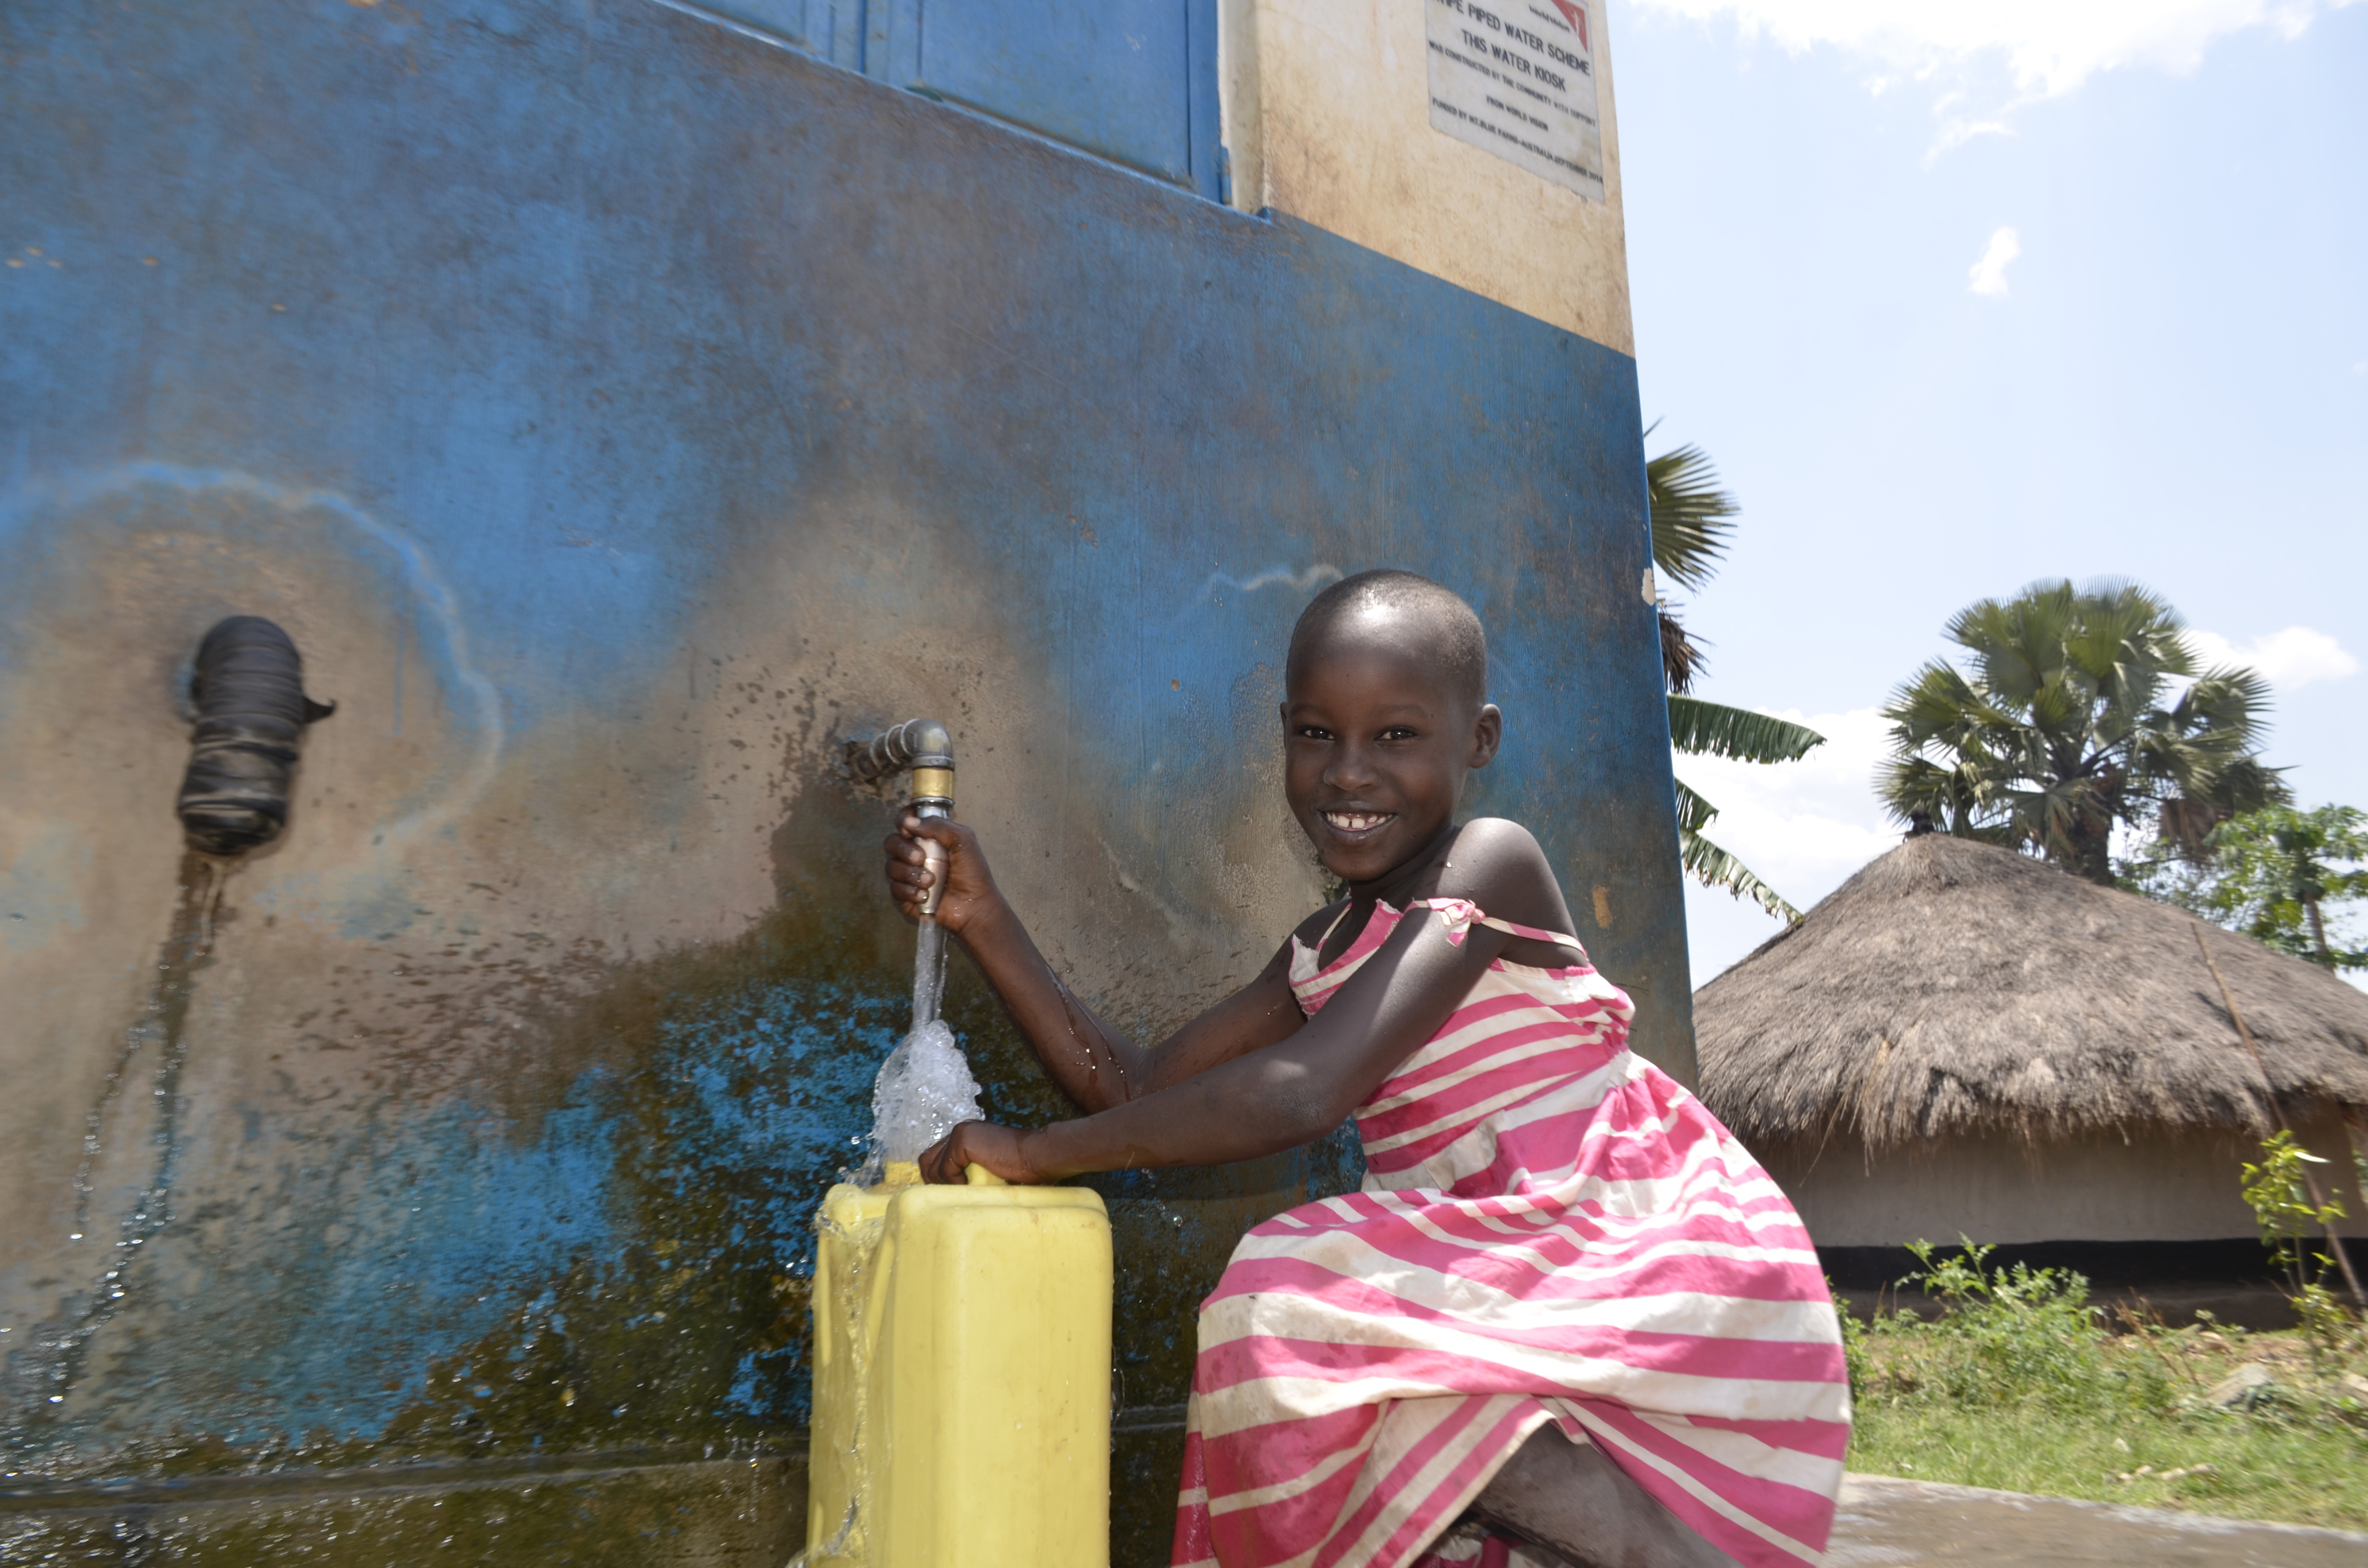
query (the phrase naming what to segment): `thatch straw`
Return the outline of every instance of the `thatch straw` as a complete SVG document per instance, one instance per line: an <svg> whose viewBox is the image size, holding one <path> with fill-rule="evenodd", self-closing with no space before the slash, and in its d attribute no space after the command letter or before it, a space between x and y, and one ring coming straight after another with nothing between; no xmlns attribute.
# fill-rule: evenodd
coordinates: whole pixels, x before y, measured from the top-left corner
<svg viewBox="0 0 2368 1568"><path fill-rule="evenodd" d="M1996 1128L2042 1139L2100 1129L2221 1126L2260 1135L2277 1124L2264 1090L2263 1067L2289 1118L2317 1102L2368 1106L2368 996L2325 971L2163 904L2092 884L2011 851L1938 834L1913 837L1862 869L1795 925L1695 994L1702 1099L1747 1144L1850 1134L1878 1147ZM2241 1042L2193 935L2199 926L2260 1046L2260 1066Z"/></svg>

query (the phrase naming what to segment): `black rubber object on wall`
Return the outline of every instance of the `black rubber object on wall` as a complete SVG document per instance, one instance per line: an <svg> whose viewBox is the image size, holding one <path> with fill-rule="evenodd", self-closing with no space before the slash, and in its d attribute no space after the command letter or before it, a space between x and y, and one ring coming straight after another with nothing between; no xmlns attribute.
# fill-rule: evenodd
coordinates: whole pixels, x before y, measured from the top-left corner
<svg viewBox="0 0 2368 1568"><path fill-rule="evenodd" d="M178 795L177 811L191 847L212 855L235 856L275 839L287 821L290 790L304 726L335 711L335 704L314 703L302 691L301 654L288 634L271 619L235 615L217 622L200 641L190 693L199 715L189 763Z"/></svg>

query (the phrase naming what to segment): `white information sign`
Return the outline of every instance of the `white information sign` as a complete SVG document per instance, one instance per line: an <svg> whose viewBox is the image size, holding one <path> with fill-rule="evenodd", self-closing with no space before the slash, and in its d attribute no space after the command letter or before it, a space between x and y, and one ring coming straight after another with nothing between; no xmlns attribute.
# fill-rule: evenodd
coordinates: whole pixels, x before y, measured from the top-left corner
<svg viewBox="0 0 2368 1568"><path fill-rule="evenodd" d="M1593 41L1595 23L1588 0L1424 0L1428 15L1429 121L1433 129L1495 153L1540 176L1600 201L1605 198Z"/></svg>

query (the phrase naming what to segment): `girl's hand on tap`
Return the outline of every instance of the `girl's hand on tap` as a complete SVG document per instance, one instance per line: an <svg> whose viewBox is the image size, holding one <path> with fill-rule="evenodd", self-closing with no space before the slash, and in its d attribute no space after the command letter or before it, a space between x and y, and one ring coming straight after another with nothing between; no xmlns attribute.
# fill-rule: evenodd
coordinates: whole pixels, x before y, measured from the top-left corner
<svg viewBox="0 0 2368 1568"><path fill-rule="evenodd" d="M927 893L940 877L945 881L934 918L949 932L960 934L968 924L1000 898L973 831L949 819L925 819L907 812L900 820L898 832L884 842L885 874L893 898L907 918L918 919ZM933 848L939 858L934 871L928 864Z"/></svg>
<svg viewBox="0 0 2368 1568"><path fill-rule="evenodd" d="M956 1186L966 1182L968 1166L975 1163L1011 1184L1043 1184L1049 1178L1035 1170L1023 1153L1025 1132L978 1119L959 1124L950 1135L920 1154L919 1166L926 1183Z"/></svg>

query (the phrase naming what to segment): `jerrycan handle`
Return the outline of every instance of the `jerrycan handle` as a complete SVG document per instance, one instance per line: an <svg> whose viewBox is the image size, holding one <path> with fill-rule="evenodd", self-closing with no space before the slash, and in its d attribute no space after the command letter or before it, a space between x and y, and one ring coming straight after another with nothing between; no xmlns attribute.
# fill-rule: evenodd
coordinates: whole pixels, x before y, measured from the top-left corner
<svg viewBox="0 0 2368 1568"><path fill-rule="evenodd" d="M966 1184L973 1187L1004 1187L1009 1185L1007 1181L980 1165L973 1163L966 1166Z"/></svg>

